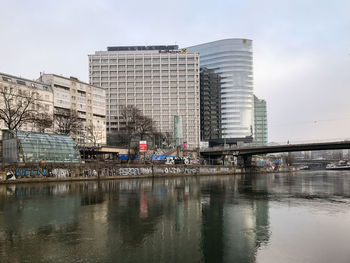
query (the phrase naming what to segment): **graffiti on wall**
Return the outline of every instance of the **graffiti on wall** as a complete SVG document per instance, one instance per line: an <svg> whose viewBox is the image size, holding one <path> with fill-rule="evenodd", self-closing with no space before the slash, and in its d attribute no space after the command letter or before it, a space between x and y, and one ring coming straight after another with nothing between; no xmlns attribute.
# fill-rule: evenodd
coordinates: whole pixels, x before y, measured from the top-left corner
<svg viewBox="0 0 350 263"><path fill-rule="evenodd" d="M34 177L47 176L47 170L45 169L32 169L22 168L24 169L19 168L15 170L15 176L18 177Z"/></svg>
<svg viewBox="0 0 350 263"><path fill-rule="evenodd" d="M152 168L140 168L140 173L143 174L148 175L152 174Z"/></svg>
<svg viewBox="0 0 350 263"><path fill-rule="evenodd" d="M129 168L119 168L119 175L122 176L127 176L144 175L151 175L152 173L152 168L148 167L137 168L133 168L127 167Z"/></svg>
<svg viewBox="0 0 350 263"><path fill-rule="evenodd" d="M102 176L106 177L111 176L115 176L119 175L118 169L112 168L104 168L101 173Z"/></svg>
<svg viewBox="0 0 350 263"><path fill-rule="evenodd" d="M184 168L184 173L187 174L196 174L197 173L197 169L195 168Z"/></svg>
<svg viewBox="0 0 350 263"><path fill-rule="evenodd" d="M70 171L68 169L56 168L55 169L51 169L53 170L49 173L49 176L58 178L62 178L69 177L70 175Z"/></svg>
<svg viewBox="0 0 350 263"><path fill-rule="evenodd" d="M154 172L157 174L180 174L182 170L178 167L154 167Z"/></svg>
<svg viewBox="0 0 350 263"><path fill-rule="evenodd" d="M193 166L189 167L183 166L160 166L128 167L105 167L95 168L95 169L82 166L79 170L79 167L72 170L71 169L58 166L57 168L23 168L7 169L0 172L0 180L14 180L22 178L41 177L47 177L62 178L78 176L91 177L97 177L100 175L101 177L134 176L152 176L153 174L160 175L179 175L183 174L187 175L208 174L226 174L235 172L234 168L222 167L203 167ZM236 172L241 172L238 168Z"/></svg>
<svg viewBox="0 0 350 263"><path fill-rule="evenodd" d="M140 169L138 168L119 168L119 175L124 176L131 176L140 175Z"/></svg>
<svg viewBox="0 0 350 263"><path fill-rule="evenodd" d="M83 176L86 177L97 177L98 175L97 171L95 169L91 169L89 170L84 170L83 172Z"/></svg>

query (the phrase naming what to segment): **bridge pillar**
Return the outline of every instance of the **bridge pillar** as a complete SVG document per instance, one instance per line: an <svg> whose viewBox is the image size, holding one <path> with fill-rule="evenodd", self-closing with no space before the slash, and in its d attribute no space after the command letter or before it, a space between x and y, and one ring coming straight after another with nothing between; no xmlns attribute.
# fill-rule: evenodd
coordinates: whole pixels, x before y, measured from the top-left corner
<svg viewBox="0 0 350 263"><path fill-rule="evenodd" d="M253 165L251 163L252 161L252 155L242 155L243 162L244 168L249 168Z"/></svg>
<svg viewBox="0 0 350 263"><path fill-rule="evenodd" d="M238 165L242 168L251 168L252 166L251 162L252 160L252 155L239 155L238 157L237 155Z"/></svg>

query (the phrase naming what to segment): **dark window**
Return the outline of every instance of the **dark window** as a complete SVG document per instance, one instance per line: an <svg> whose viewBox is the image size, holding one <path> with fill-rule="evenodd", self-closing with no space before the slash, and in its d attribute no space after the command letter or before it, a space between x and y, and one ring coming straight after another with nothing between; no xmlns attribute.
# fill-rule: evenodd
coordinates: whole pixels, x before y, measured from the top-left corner
<svg viewBox="0 0 350 263"><path fill-rule="evenodd" d="M25 82L21 80L17 80L17 84L23 85L27 85L26 84Z"/></svg>
<svg viewBox="0 0 350 263"><path fill-rule="evenodd" d="M3 77L2 78L3 80L8 82L12 82L11 78Z"/></svg>

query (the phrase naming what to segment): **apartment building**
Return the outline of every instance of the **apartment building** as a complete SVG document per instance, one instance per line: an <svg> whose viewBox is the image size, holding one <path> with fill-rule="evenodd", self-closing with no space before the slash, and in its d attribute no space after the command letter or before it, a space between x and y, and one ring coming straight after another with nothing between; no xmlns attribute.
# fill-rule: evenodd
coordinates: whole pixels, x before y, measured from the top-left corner
<svg viewBox="0 0 350 263"><path fill-rule="evenodd" d="M53 116L53 91L50 85L44 84L44 83L15 76L4 73L0 73L0 91L3 92L11 93L12 101L8 98L10 105L13 109L18 108L18 100L22 100L24 98L21 96L29 96L35 99L29 106L27 110L34 110L38 113L44 113L48 116ZM22 126L18 127L18 130L27 131L39 131L40 129L36 123L32 121L28 122L25 122ZM1 95L0 98L1 107L5 107L5 100L3 95ZM0 129L7 129L4 122L0 119ZM51 131L50 127L45 131ZM23 108L18 110L24 112Z"/></svg>
<svg viewBox="0 0 350 263"><path fill-rule="evenodd" d="M167 132L173 135L174 129L174 116L181 116L183 135L182 141L187 143L189 148L199 147L200 133L200 115L199 64L199 57L197 53L191 53L184 50L179 50L177 45L170 46L118 46L108 47L106 51L96 51L95 54L89 55L89 76L91 85L100 86L106 89L107 123L107 133L117 133L123 130L123 122L119 112L124 106L133 105L140 109L144 115L151 117L155 123L158 130L163 133Z"/></svg>
<svg viewBox="0 0 350 263"><path fill-rule="evenodd" d="M78 120L81 124L79 132L75 136L75 142L81 145L89 145L106 144L106 105L105 107L106 96L105 89L100 87L91 85L81 81L74 77L65 77L53 74L42 74L39 79L41 81L51 86L54 96L54 114L57 116L63 114L67 114L72 111L76 112Z"/></svg>

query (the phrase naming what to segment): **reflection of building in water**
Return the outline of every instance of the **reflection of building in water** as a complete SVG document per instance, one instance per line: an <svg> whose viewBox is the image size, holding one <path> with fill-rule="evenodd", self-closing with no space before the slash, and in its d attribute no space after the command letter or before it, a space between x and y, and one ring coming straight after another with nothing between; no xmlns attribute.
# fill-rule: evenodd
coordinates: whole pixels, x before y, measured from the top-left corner
<svg viewBox="0 0 350 263"><path fill-rule="evenodd" d="M0 212L0 246L2 250L0 257L6 259L0 262L37 262L41 261L48 262L60 253L69 249L69 243L59 241L65 239L66 234L76 232L77 223L76 221L79 213L80 201L78 196L70 195L66 195L56 196L57 192L54 185L45 186L39 185L16 185L0 186L2 194L4 188L7 190L5 196L0 196L6 200L3 207L3 212ZM73 234L69 237L72 241Z"/></svg>
<svg viewBox="0 0 350 263"><path fill-rule="evenodd" d="M81 208L78 219L79 225L79 234L80 244L74 248L82 255L91 255L90 258L91 262L100 262L100 255L104 255L108 254L109 247L107 241L108 232L109 230L108 225L108 221L109 205L108 201L92 204L86 210L86 206ZM96 196L99 196L98 192Z"/></svg>
<svg viewBox="0 0 350 263"><path fill-rule="evenodd" d="M0 185L0 211L3 211L5 203L6 203L6 199L7 195L6 191L6 187L2 185L1 187Z"/></svg>
<svg viewBox="0 0 350 263"><path fill-rule="evenodd" d="M56 198L52 194L54 187L37 187L17 186L12 194L12 198L7 198L4 208L5 213L1 214L1 215L6 223L8 231L23 232L28 232L37 231L41 228L51 224L59 227L59 226L75 222L74 221L77 216L80 205L80 201L79 197L67 195L61 198Z"/></svg>
<svg viewBox="0 0 350 263"><path fill-rule="evenodd" d="M149 188L145 182L139 184L139 187L144 186L142 190L127 190L129 194L125 191L120 191L119 202L110 203L108 210L109 229L107 237L107 244L115 244L110 256L112 258L128 258L128 262L179 262L183 258L187 262L195 258L200 258L200 241L201 217L201 206L196 195L197 191L196 187L188 187L193 182L188 182L184 179L165 179L154 180L154 185ZM126 248L132 249L133 253L131 253ZM180 253L171 253L176 251ZM124 181L123 188L125 189Z"/></svg>
<svg viewBox="0 0 350 263"><path fill-rule="evenodd" d="M223 231L224 254L223 256L224 262L255 262L256 253L262 242L267 242L269 239L269 230L268 209L267 200L253 200L255 201L245 203L228 205L224 208L223 217L224 224Z"/></svg>
<svg viewBox="0 0 350 263"><path fill-rule="evenodd" d="M223 218L223 195L214 194L219 192L223 193L223 186L211 187L208 193L202 194L209 197L205 198L202 198L206 201L203 205L202 214L202 247L203 255L205 262L223 262L223 254L224 244L223 235L224 231L223 226L224 223Z"/></svg>
<svg viewBox="0 0 350 263"><path fill-rule="evenodd" d="M237 177L222 176L218 177L191 177L109 181L98 183L92 182L61 184L59 188L40 185L30 186L18 186L6 196L4 210L0 212L0 252L6 251L6 258L11 258L13 262L31 261L56 262L60 260L71 262L79 261L100 262L199 262L251 262L255 260L254 255L260 243L268 241L268 206L264 194L265 184L254 180L243 178L247 185L242 185ZM21 250L12 248L21 246ZM248 198L240 198L246 194ZM262 192L262 196L255 195Z"/></svg>
<svg viewBox="0 0 350 263"><path fill-rule="evenodd" d="M107 233L106 223L108 208L107 203L95 202L92 200L99 200L100 190L97 183L69 183L42 185L0 185L0 200L5 200L2 212L0 212L0 247L3 249L0 256L12 260L7 262L37 262L41 261L48 262L55 262L62 260L69 262L79 261L82 255L90 255L89 259L97 262L98 258L92 259L97 253L91 256L91 251L100 251L100 253L106 253L107 246L106 241ZM86 207L87 203L84 198L85 191L89 192L91 204L88 209ZM21 247L21 249L14 249L14 247ZM100 203L97 206L93 204ZM66 260L62 259L67 256Z"/></svg>
<svg viewBox="0 0 350 263"><path fill-rule="evenodd" d="M241 199L238 195L245 194L252 194L252 192L263 192L264 186L256 184L250 180L241 180L248 185L239 184L238 189L236 193L232 193L232 187L229 192L225 185L220 185L215 187L211 187L209 192L205 193L210 201L203 206L202 247L205 262L255 262L255 255L260 244L269 240L269 232L268 201L266 197L261 196L261 199ZM251 183L254 189L248 187ZM226 196L225 192L230 194Z"/></svg>

